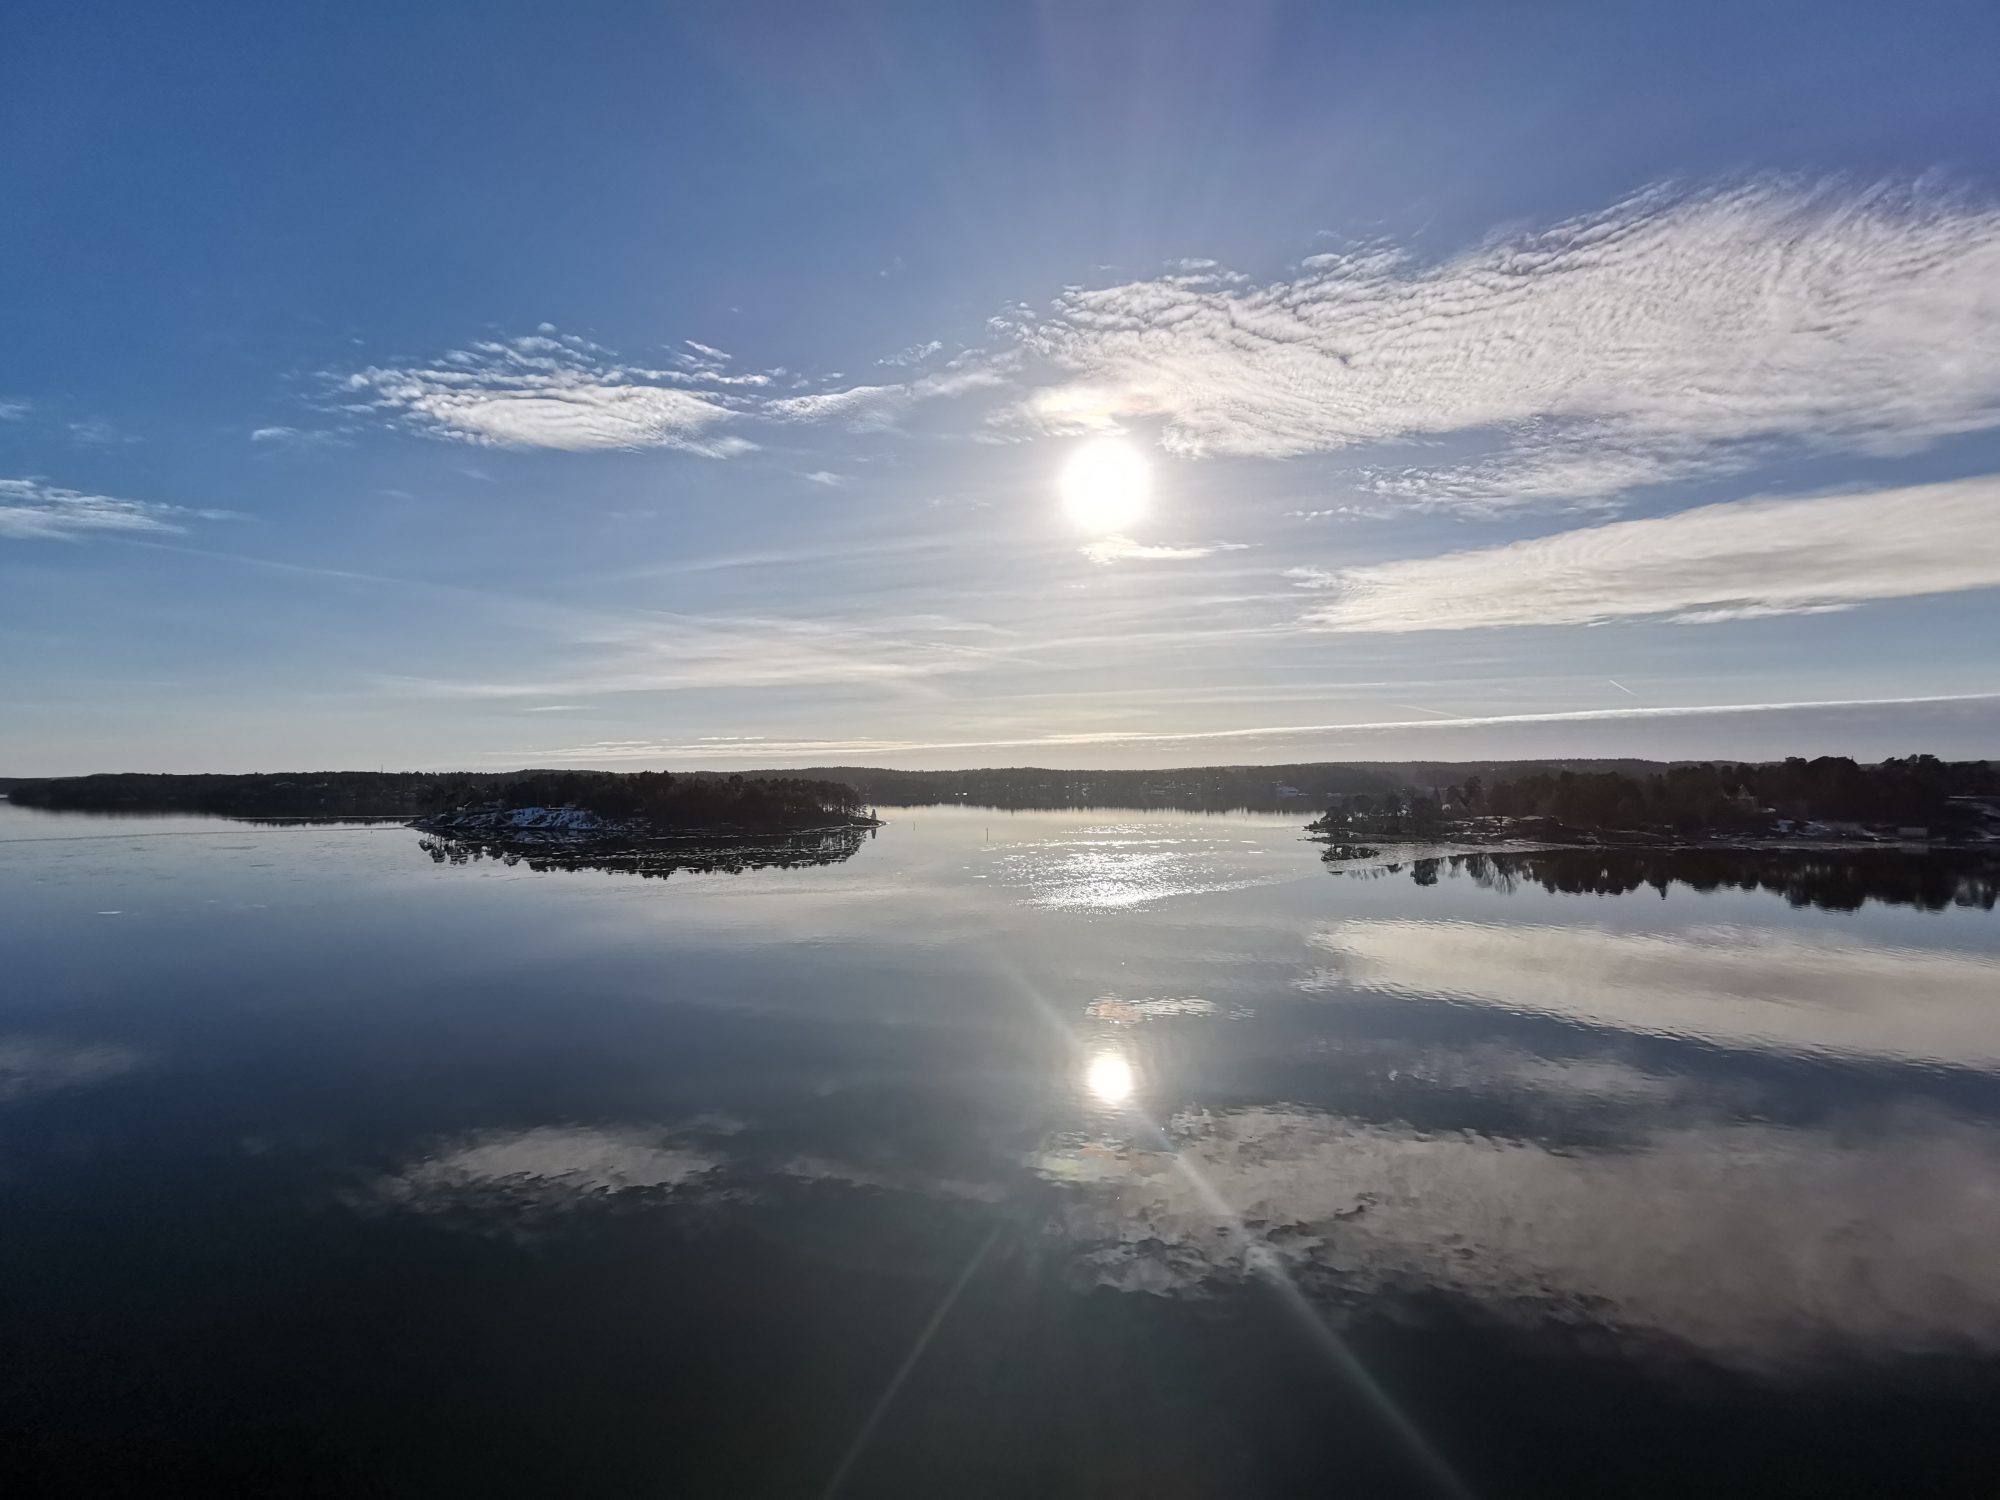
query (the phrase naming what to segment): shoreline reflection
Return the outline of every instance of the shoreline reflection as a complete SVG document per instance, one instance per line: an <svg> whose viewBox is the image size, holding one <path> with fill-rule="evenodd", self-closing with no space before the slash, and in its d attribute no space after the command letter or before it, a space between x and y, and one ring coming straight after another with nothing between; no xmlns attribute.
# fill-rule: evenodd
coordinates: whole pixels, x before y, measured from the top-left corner
<svg viewBox="0 0 2000 1500"><path fill-rule="evenodd" d="M1767 850L1690 848L1640 849L1592 847L1513 851L1477 851L1423 857L1360 869L1335 867L1330 873L1371 878L1408 869L1415 885L1435 885L1441 875L1467 878L1482 888L1511 893L1525 883L1550 893L1620 895L1650 887L1663 898L1674 885L1705 893L1726 889L1767 891L1781 896L1792 906L1855 912L1871 902L1937 911L1955 907L1992 911L2000 901L2000 854L1976 850L1933 849L1918 854L1903 849Z"/></svg>
<svg viewBox="0 0 2000 1500"><path fill-rule="evenodd" d="M673 841L663 840L617 845L583 845L565 849L426 835L417 844L436 864L462 865L490 861L510 867L522 865L535 872L594 870L663 879L677 873L734 873L767 868L797 868L838 864L852 858L872 830L858 828L789 835L763 835L736 840Z"/></svg>

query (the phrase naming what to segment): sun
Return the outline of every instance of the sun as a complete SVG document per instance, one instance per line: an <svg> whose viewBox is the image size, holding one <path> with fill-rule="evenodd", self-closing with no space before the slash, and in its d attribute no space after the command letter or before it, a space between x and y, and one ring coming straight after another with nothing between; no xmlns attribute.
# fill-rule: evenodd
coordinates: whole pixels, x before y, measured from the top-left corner
<svg viewBox="0 0 2000 1500"><path fill-rule="evenodd" d="M1078 528L1099 535L1122 532L1144 517L1151 498L1151 467L1143 454L1126 440L1106 437L1090 441L1077 449L1066 461L1058 478L1058 489L1065 512Z"/></svg>

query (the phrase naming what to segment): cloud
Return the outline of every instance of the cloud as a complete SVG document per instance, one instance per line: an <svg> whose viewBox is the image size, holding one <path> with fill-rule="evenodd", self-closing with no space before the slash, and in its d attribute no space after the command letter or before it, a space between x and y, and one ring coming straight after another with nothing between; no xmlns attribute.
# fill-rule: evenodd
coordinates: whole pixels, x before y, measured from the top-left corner
<svg viewBox="0 0 2000 1500"><path fill-rule="evenodd" d="M739 437L711 437L710 430L737 417L722 389L760 382L766 377L735 377L623 365L594 343L572 336L533 335L502 342L484 342L448 354L431 366L374 366L348 376L340 384L346 394L424 434L482 444L567 450L673 448L714 458L748 451L754 445ZM692 381L714 388L699 391L683 388Z"/></svg>
<svg viewBox="0 0 2000 1500"><path fill-rule="evenodd" d="M1529 433L1516 437L1503 453L1476 462L1430 466L1367 466L1354 477L1361 487L1399 507L1493 513L1526 503L1585 508L1611 505L1624 492L1647 485L1724 475L1749 466L1754 456L1750 444L1723 444L1700 452L1687 445L1663 441L1642 441L1587 428L1572 428L1559 434Z"/></svg>
<svg viewBox="0 0 2000 1500"><path fill-rule="evenodd" d="M1384 491L1444 501L1574 500L1711 468L1740 466L1759 444L1788 443L1819 450L1894 453L2000 422L2000 209L1930 192L1762 181L1716 191L1650 190L1595 214L1494 240L1435 265L1386 245L1309 258L1292 278L1253 288L1180 276L1065 293L1043 321L1001 320L1022 343L1071 377L1032 396L1019 414L1057 431L1099 427L1135 417L1158 418L1175 453L1287 457L1397 440L1468 434L1503 450L1492 463L1374 472Z"/></svg>
<svg viewBox="0 0 2000 1500"><path fill-rule="evenodd" d="M821 469L807 473L801 477L812 483L831 488L843 488L850 482L847 477L835 472Z"/></svg>
<svg viewBox="0 0 2000 1500"><path fill-rule="evenodd" d="M70 421L67 425L67 432L72 442L85 447L110 447L138 441L134 435L122 431L108 422L98 418Z"/></svg>
<svg viewBox="0 0 2000 1500"><path fill-rule="evenodd" d="M941 340L931 340L909 346L896 354L875 361L879 366L905 366L919 364L942 350L945 346Z"/></svg>
<svg viewBox="0 0 2000 1500"><path fill-rule="evenodd" d="M782 421L806 422L841 421L856 430L879 430L890 426L911 407L929 400L951 398L1003 384L1006 377L997 364L984 363L970 355L961 357L945 369L909 382L857 386L768 401L758 409L759 416Z"/></svg>
<svg viewBox="0 0 2000 1500"><path fill-rule="evenodd" d="M1881 491L1805 499L1755 499L1705 506L1662 517L1618 522L1488 548L1351 568L1333 574L1296 568L1290 576L1307 587L1336 591L1338 597L1307 615L1308 623L1345 632L1398 632L1593 623L1646 616L1691 624L1847 609L1866 601L2000 587L2000 476Z"/></svg>
<svg viewBox="0 0 2000 1500"><path fill-rule="evenodd" d="M171 505L122 499L51 486L32 478L0 480L0 539L29 540L75 540L92 533L174 533L186 530L179 518L223 519L230 513L214 510L192 510Z"/></svg>
<svg viewBox="0 0 2000 1500"><path fill-rule="evenodd" d="M0 400L0 421L9 421L24 420L32 410L32 404L25 401L24 400Z"/></svg>
<svg viewBox="0 0 2000 1500"><path fill-rule="evenodd" d="M1003 382L1000 369L971 351L941 370L906 382L827 389L774 398L763 392L783 370L727 374L728 353L690 340L672 368L651 368L620 360L608 349L577 336L540 333L506 340L481 341L427 363L375 366L341 376L330 375L341 410L368 410L429 436L489 445L567 450L671 448L709 457L730 457L756 448L742 435L715 435L714 428L748 419L787 423L842 422L854 430L884 430L919 402L956 396ZM260 441L292 438L290 428L259 429Z"/></svg>
<svg viewBox="0 0 2000 1500"><path fill-rule="evenodd" d="M774 400L766 408L766 414L777 419L810 422L841 420L860 426L881 425L910 404L910 387L901 384L859 386Z"/></svg>
<svg viewBox="0 0 2000 1500"><path fill-rule="evenodd" d="M249 435L253 443L303 448L341 445L344 440L338 433L322 430L303 429L280 425L255 428Z"/></svg>
<svg viewBox="0 0 2000 1500"><path fill-rule="evenodd" d="M1093 562L1106 565L1125 560L1176 561L1198 560L1224 551L1246 550L1248 544L1220 542L1187 546L1147 545L1122 536L1109 536L1083 545L1079 550L1083 556Z"/></svg>

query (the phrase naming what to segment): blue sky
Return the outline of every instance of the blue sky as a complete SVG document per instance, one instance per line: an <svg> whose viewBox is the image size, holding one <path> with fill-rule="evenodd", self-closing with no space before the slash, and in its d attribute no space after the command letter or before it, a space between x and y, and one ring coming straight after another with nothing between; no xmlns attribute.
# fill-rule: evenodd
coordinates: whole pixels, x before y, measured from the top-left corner
<svg viewBox="0 0 2000 1500"><path fill-rule="evenodd" d="M111 5L25 1L0 28L0 772L368 766L1159 765L1263 760L1567 754L2000 754L2000 88L2000 8L1980 5ZM1083 451L1141 466L1149 498L1126 516L1064 506L1060 474Z"/></svg>

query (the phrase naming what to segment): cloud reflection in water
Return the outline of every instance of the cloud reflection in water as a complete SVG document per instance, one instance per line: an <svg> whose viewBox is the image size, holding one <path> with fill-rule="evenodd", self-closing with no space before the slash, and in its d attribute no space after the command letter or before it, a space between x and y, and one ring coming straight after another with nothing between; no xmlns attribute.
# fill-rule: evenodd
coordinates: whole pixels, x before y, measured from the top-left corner
<svg viewBox="0 0 2000 1500"><path fill-rule="evenodd" d="M1876 1356L1968 1348L2000 1352L2000 1263L1989 1252L2000 1227L2000 1148L1990 1132L1947 1117L1901 1120L1896 1131L1865 1139L1759 1125L1695 1125L1660 1130L1637 1151L1573 1153L1469 1132L1420 1133L1292 1107L1178 1115L1167 1127L1179 1164L1168 1152L1093 1143L1057 1145L1036 1168L1059 1187L1051 1227L1076 1244L1086 1273L1100 1285L1165 1295L1195 1294L1250 1277L1253 1253L1274 1255L1314 1299L1335 1304L1435 1289L1463 1296L1517 1321L1670 1337L1732 1364L1773 1365L1842 1352ZM1227 1202L1249 1232L1216 1214L1196 1178Z"/></svg>
<svg viewBox="0 0 2000 1500"><path fill-rule="evenodd" d="M1676 932L1620 932L1596 927L1355 918L1322 926L1311 941L1335 961L1298 981L1308 992L1348 988L1417 996L1438 995L1646 1033L1689 1036L1731 1045L1819 1053L1848 1053L1981 1068L2000 1064L2000 1026L1995 1025L1993 997L2000 994L2000 960L1976 953L1894 947L1819 931L1808 938L1770 929L1706 924Z"/></svg>

